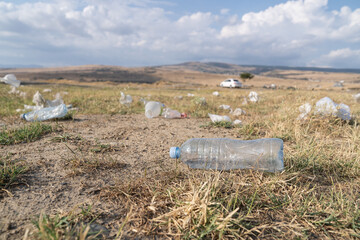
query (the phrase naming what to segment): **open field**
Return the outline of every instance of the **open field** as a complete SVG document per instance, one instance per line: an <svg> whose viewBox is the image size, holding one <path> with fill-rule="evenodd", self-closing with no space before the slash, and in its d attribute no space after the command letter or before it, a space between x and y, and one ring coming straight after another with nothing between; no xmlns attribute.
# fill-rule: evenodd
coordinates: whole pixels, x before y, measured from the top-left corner
<svg viewBox="0 0 360 240"><path fill-rule="evenodd" d="M9 86L0 83L0 205L0 239L67 239L223 239L360 239L360 105L352 98L360 84L356 82L359 75L331 73L328 78L318 75L321 82L266 77L260 75L249 81L247 89L222 89L216 86L225 75L184 71L156 70L159 76L147 69L147 73L160 80L144 77L144 83L129 83L91 80L92 75L82 81L72 79L73 75L68 75L62 79L43 79L46 84L20 86L20 90L27 93L26 97L8 94ZM243 140L276 137L284 140L284 158L285 170L280 173L266 173L247 170L235 170L224 172L194 170L169 157L169 147L179 146L188 139L196 137L224 137ZM31 106L33 93L47 88L53 89L51 93L42 93L46 99L53 99L56 92L61 93L66 104L71 104L78 109L70 120L48 121L40 123L29 123L21 120L16 110L26 104ZM349 121L313 116L301 121L297 120L299 114L298 107L306 102L313 104L326 95L338 103L342 102L350 106L353 120ZM163 102L169 107L186 113L191 117L184 119L145 118L142 98ZM207 113L229 115L232 120L241 119L243 126L211 125ZM240 106L247 114L236 117L217 107L222 104L230 105L234 109ZM243 98L251 91L257 91L260 97L260 102L242 105ZM131 95L135 101L129 106L119 104L120 91ZM285 88L276 90L262 89L263 85L273 83ZM346 81L345 88L333 88L333 79ZM207 105L198 104L198 97L205 97ZM286 86L296 86L298 90L287 90ZM215 91L219 91L220 97L211 95ZM39 72L34 71L33 76L41 76ZM309 73L300 73L311 79ZM20 80L22 74L14 72ZM188 92L196 96L188 98ZM29 78L24 82L36 80ZM311 86L319 83L321 87Z"/></svg>

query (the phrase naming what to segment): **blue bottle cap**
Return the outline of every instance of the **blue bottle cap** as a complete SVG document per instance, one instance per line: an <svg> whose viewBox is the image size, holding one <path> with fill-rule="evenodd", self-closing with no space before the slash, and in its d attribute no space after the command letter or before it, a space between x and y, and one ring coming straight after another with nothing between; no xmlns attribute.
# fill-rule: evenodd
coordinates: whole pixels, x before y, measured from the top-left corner
<svg viewBox="0 0 360 240"><path fill-rule="evenodd" d="M171 147L170 150L170 157L173 158L180 158L180 148L178 147Z"/></svg>

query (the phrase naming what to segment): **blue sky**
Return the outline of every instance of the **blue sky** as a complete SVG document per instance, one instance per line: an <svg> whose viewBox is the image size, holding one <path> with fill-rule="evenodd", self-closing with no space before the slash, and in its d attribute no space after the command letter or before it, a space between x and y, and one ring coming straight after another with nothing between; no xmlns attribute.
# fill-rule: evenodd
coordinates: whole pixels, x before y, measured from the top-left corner
<svg viewBox="0 0 360 240"><path fill-rule="evenodd" d="M25 65L62 66L92 64L99 64L129 66L146 66L179 63L189 61L215 61L239 64L299 66L347 68L360 68L360 0L262 0L243 1L237 0L208 1L204 0L179 0L175 1L159 0L86 0L78 1L64 0L42 1L0 1L0 65Z"/></svg>

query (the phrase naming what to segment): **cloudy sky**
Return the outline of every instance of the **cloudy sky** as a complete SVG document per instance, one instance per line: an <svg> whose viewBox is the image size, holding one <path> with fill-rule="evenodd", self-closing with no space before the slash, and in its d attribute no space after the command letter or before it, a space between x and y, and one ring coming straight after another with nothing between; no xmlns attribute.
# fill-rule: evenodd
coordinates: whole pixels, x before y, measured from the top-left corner
<svg viewBox="0 0 360 240"><path fill-rule="evenodd" d="M52 0L48 1L34 0L0 0L0 65L39 65L47 67L92 64L131 66L146 66L179 63L189 61L213 61L242 64L327 67L346 68L360 68L360 0L354 0L230 0L78 0Z"/></svg>

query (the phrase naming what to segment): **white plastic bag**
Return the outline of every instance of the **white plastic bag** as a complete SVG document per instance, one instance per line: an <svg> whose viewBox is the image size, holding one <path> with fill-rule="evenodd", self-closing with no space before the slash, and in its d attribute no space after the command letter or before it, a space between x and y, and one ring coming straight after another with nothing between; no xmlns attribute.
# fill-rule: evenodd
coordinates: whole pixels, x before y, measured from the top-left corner
<svg viewBox="0 0 360 240"><path fill-rule="evenodd" d="M308 103L306 103L304 104L299 107L300 115L298 117L299 120L303 119L311 112L312 106Z"/></svg>
<svg viewBox="0 0 360 240"><path fill-rule="evenodd" d="M250 92L248 96L250 101L255 103L259 101L259 98L257 93L253 91L251 92Z"/></svg>
<svg viewBox="0 0 360 240"><path fill-rule="evenodd" d="M232 113L234 116L238 116L246 114L246 112L240 108L236 108Z"/></svg>
<svg viewBox="0 0 360 240"><path fill-rule="evenodd" d="M316 114L324 116L335 116L340 118L344 120L350 120L351 118L350 107L347 105L342 103L338 104L334 102L328 97L324 97L317 102L315 108L315 114Z"/></svg>
<svg viewBox="0 0 360 240"><path fill-rule="evenodd" d="M220 105L219 108L221 109L228 110L232 111L231 107L228 105L222 104L224 105Z"/></svg>
<svg viewBox="0 0 360 240"><path fill-rule="evenodd" d="M38 90L34 95L33 98L33 103L37 106L45 107L43 106L46 104L46 100L43 97L39 92Z"/></svg>
<svg viewBox="0 0 360 240"><path fill-rule="evenodd" d="M172 119L181 118L181 113L176 110L173 110L169 108L165 108L162 113L162 116L165 118Z"/></svg>
<svg viewBox="0 0 360 240"><path fill-rule="evenodd" d="M3 83L9 84L15 87L19 87L21 82L18 80L17 79L15 75L13 74L8 74L3 77L5 78L0 78L0 82L5 82Z"/></svg>
<svg viewBox="0 0 360 240"><path fill-rule="evenodd" d="M227 122L231 122L231 121L230 117L226 116L222 116L208 113L208 115L213 123L218 122L224 121Z"/></svg>
<svg viewBox="0 0 360 240"><path fill-rule="evenodd" d="M121 104L126 105L130 105L132 102L133 101L131 96L130 95L126 95L122 92L120 92L121 96L119 101L120 101Z"/></svg>

